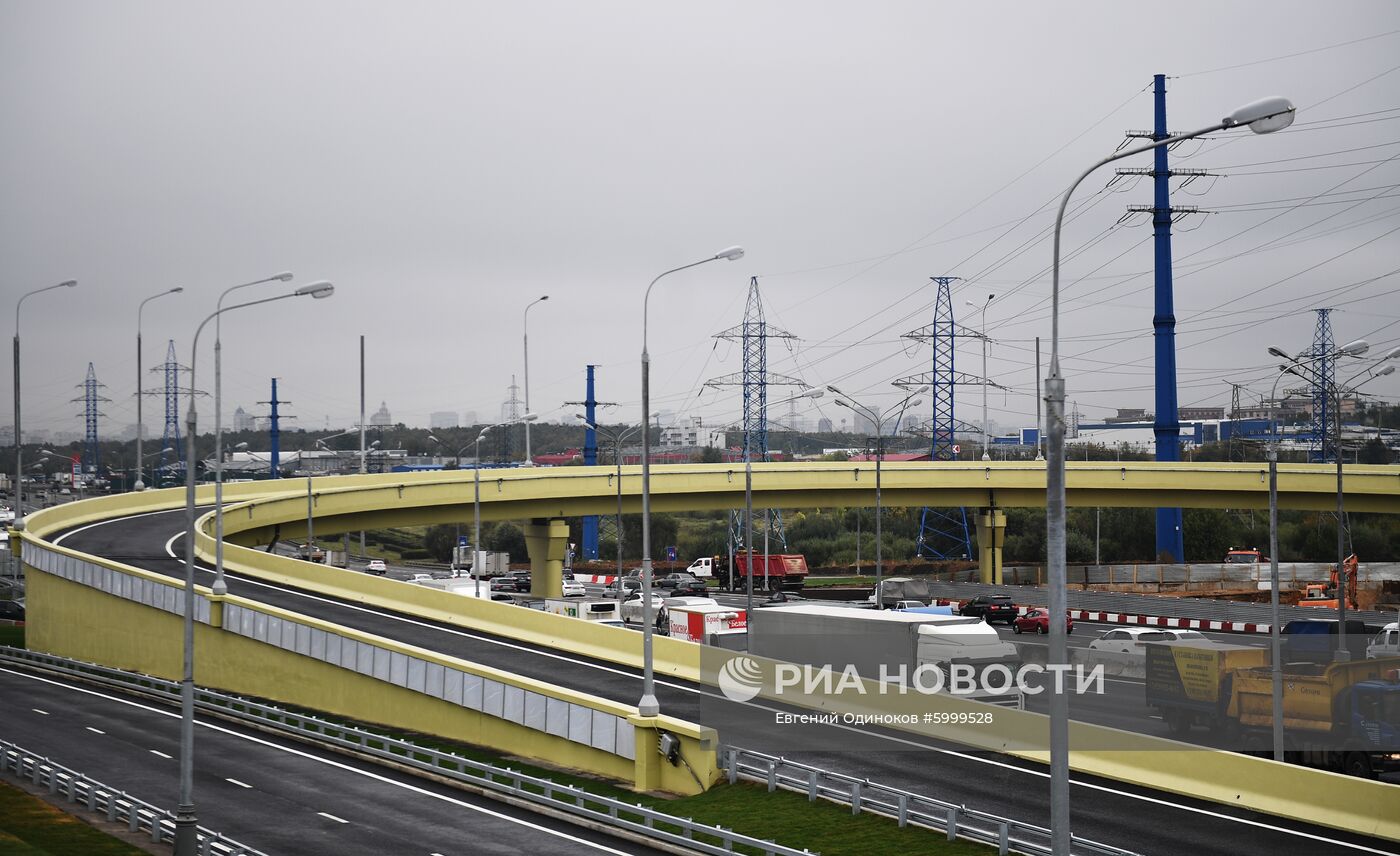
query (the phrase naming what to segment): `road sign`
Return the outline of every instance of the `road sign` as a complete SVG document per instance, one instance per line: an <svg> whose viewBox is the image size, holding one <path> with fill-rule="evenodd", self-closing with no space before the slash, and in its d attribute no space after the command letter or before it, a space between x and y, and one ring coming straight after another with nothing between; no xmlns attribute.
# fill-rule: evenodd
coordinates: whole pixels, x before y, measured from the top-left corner
<svg viewBox="0 0 1400 856"><path fill-rule="evenodd" d="M667 562L673 562L677 561L678 550L676 546L669 546L666 548Z"/></svg>
<svg viewBox="0 0 1400 856"><path fill-rule="evenodd" d="M467 536L463 535L459 535L457 541L457 545L460 547L464 547L468 545L468 540Z"/></svg>
<svg viewBox="0 0 1400 856"><path fill-rule="evenodd" d="M960 445L956 444L952 446L952 451L955 455L960 453Z"/></svg>

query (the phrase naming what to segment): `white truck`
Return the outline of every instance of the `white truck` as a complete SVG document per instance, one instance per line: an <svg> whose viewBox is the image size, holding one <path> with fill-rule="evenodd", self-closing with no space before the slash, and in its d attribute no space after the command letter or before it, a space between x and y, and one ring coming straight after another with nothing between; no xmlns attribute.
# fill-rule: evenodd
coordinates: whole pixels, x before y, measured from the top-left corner
<svg viewBox="0 0 1400 856"><path fill-rule="evenodd" d="M458 578L438 579L419 574L407 582L468 597L474 597L478 596L484 599L490 599L491 593L488 583L466 578Z"/></svg>
<svg viewBox="0 0 1400 856"><path fill-rule="evenodd" d="M707 604L678 604L667 607L669 634L672 638L703 644L715 644L727 647L719 637L744 636L747 632L747 615L745 610L712 602Z"/></svg>
<svg viewBox="0 0 1400 856"><path fill-rule="evenodd" d="M479 575L484 579L509 573L510 557L508 553L500 552L481 551L475 554L475 563L472 549L468 546L458 546L453 548L453 554L451 566L454 574L461 569L469 569L472 576L477 576L477 568L481 571Z"/></svg>
<svg viewBox="0 0 1400 856"><path fill-rule="evenodd" d="M1003 665L1014 675L1021 664L1015 645L1002 641L995 630L979 618L900 611L860 610L842 607L799 604L777 609L758 610L749 633L750 650L762 656L818 667L830 666L834 673L851 667L859 676L872 680L896 680L902 675L907 683L914 683L916 670L924 666L934 667L944 674L945 686L953 665L971 667L978 677L976 690L962 695L973 700L1019 709L1024 707L1023 694L1013 685L1002 691L983 691L980 676L992 665ZM922 684L936 683L930 676Z"/></svg>
<svg viewBox="0 0 1400 856"><path fill-rule="evenodd" d="M614 599L605 599L551 598L545 600L544 612L590 621L621 626L618 609L618 602Z"/></svg>
<svg viewBox="0 0 1400 856"><path fill-rule="evenodd" d="M1375 659L1395 657L1400 657L1400 622L1392 622L1385 625L1366 647L1366 659Z"/></svg>
<svg viewBox="0 0 1400 856"><path fill-rule="evenodd" d="M712 578L714 574L714 560L710 557L703 557L695 560L686 568L686 572L702 580Z"/></svg>

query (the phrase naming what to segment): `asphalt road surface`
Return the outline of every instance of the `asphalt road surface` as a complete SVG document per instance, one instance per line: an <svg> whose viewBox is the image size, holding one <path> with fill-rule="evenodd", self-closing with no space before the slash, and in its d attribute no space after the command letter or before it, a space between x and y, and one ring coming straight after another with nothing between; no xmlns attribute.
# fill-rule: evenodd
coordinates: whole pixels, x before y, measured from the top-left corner
<svg viewBox="0 0 1400 856"><path fill-rule="evenodd" d="M789 726L777 721L782 709L765 702L736 703L709 687L659 675L655 688L663 712L717 727L724 742L775 754L1031 823L1048 824L1048 774L1045 767L1008 756L974 751L923 737L843 725ZM1318 854L1400 853L1400 848L1388 842L1076 773L1071 778L1074 834L1145 854ZM247 579L227 576L231 593L491 666L626 703L635 703L642 692L637 670L460 628ZM182 578L182 511L137 516L82 527L62 537L66 546ZM200 582L208 585L213 571L200 568Z"/></svg>
<svg viewBox="0 0 1400 856"><path fill-rule="evenodd" d="M200 825L270 854L349 856L552 853L571 854L656 854L660 851L626 842L424 779L225 722L197 719L194 794ZM174 808L178 795L178 711L148 700L64 683L62 679L0 667L0 697L7 700L1 732L13 743L156 806Z"/></svg>

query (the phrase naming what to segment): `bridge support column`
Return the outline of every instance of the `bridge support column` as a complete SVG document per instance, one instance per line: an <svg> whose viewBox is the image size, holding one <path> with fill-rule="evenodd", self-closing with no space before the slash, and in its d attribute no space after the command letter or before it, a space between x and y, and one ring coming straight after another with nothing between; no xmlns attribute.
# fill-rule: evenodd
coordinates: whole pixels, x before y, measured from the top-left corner
<svg viewBox="0 0 1400 856"><path fill-rule="evenodd" d="M540 598L561 596L563 566L568 544L569 530L566 520L536 518L524 527L524 535L531 566L531 595Z"/></svg>
<svg viewBox="0 0 1400 856"><path fill-rule="evenodd" d="M1003 580L1003 547L1005 538L1006 518L1005 513L998 508L981 509L976 521L979 559L979 580L984 583L1002 584Z"/></svg>

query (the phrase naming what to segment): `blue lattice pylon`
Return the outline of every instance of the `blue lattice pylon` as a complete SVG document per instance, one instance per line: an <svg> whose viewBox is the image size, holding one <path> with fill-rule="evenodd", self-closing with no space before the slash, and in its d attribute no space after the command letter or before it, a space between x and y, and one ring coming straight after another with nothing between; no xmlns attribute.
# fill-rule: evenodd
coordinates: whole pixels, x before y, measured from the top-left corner
<svg viewBox="0 0 1400 856"><path fill-rule="evenodd" d="M96 474L100 465L99 456L99 443L97 429L98 418L103 415L98 408L100 402L109 402L110 399L99 395L98 389L105 386L96 379L94 366L90 361L85 382L78 387L85 392L81 398L73 399L74 403L80 401L84 404L85 435L84 452L82 462L82 472L89 474Z"/></svg>
<svg viewBox="0 0 1400 856"><path fill-rule="evenodd" d="M1312 412L1309 462L1327 462L1329 458L1328 440L1332 406L1331 392L1335 384L1335 366L1333 334L1330 322L1330 308L1316 309L1318 315L1313 344L1309 352L1313 371L1312 380ZM1331 450L1332 455L1338 451L1335 444Z"/></svg>
<svg viewBox="0 0 1400 856"><path fill-rule="evenodd" d="M744 440L743 449L745 461L768 461L767 389L769 385L807 386L802 380L768 373L766 362L766 344L768 339L796 340L793 334L766 324L757 278L751 276L743 324L717 334L714 338L741 342L744 369L737 375L732 374L705 382L707 387L740 386L742 391ZM764 516L764 526L782 549L786 549L785 533L780 511L768 510ZM743 545L745 528L742 511L731 513L731 542L737 547ZM756 527L756 540L764 530Z"/></svg>
<svg viewBox="0 0 1400 856"><path fill-rule="evenodd" d="M929 342L932 346L932 368L930 373L896 381L899 386L927 386L932 400L931 455L933 461L955 459L955 387L972 381L955 370L955 339L962 334L957 329L951 297L951 285L958 277L938 276L930 278L937 286L933 323L929 326L905 335L909 339ZM938 560L971 557L970 536L965 508L936 509L922 508L917 553L920 557Z"/></svg>

